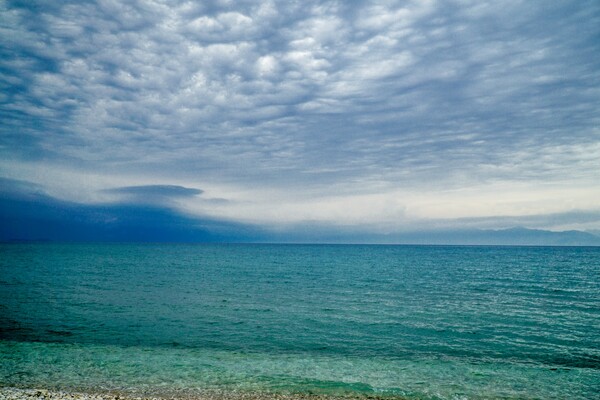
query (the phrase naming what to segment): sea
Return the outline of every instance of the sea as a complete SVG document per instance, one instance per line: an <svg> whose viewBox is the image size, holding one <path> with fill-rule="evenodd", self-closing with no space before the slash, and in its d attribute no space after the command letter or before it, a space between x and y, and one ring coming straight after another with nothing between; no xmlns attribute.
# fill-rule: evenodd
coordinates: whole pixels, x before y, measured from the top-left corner
<svg viewBox="0 0 600 400"><path fill-rule="evenodd" d="M0 386L95 392L116 392L134 396L192 396L212 390L236 393L298 394L336 397L426 399L600 399L600 247L411 246L401 245L144 244L83 244L21 243L0 245Z"/></svg>

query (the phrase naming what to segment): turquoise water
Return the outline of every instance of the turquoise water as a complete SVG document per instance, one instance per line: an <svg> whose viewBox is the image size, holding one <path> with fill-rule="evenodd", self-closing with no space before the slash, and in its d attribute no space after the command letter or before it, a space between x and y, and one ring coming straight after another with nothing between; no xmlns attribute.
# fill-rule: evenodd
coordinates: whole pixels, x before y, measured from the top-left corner
<svg viewBox="0 0 600 400"><path fill-rule="evenodd" d="M135 394L193 394L207 389L405 396L416 399L593 399L600 393L600 248L312 245L0 244L0 385L85 390L117 390Z"/></svg>

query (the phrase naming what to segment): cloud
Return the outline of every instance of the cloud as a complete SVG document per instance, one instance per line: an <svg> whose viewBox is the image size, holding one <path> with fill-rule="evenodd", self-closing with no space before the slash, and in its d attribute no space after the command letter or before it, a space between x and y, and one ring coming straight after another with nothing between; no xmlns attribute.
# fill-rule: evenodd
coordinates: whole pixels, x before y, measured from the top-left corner
<svg viewBox="0 0 600 400"><path fill-rule="evenodd" d="M105 192L116 194L131 196L135 198L174 198L196 196L202 194L203 190L192 188L188 188L176 185L144 185L142 186L128 186L109 189L106 189Z"/></svg>
<svg viewBox="0 0 600 400"><path fill-rule="evenodd" d="M176 1L25 2L13 0L0 3L0 147L2 176L39 183L49 193L60 192L74 200L107 196L171 199L186 211L266 224L289 223L293 216L335 224L366 223L388 229L392 218L398 226L420 218L451 219L533 214L537 203L545 214L591 209L598 190L593 189L600 161L600 71L598 32L600 9L594 2L566 1L550 4L540 1L397 1L375 2ZM183 188L203 187L202 196L187 196L147 189L156 182L175 182ZM557 196L560 209L550 207L548 193ZM446 210L436 202L450 192ZM519 198L505 200L506 190ZM353 209L356 220L342 212ZM229 202L205 201L225 197Z"/></svg>
<svg viewBox="0 0 600 400"><path fill-rule="evenodd" d="M560 214L545 214L505 217L491 217L451 220L433 219L422 221L417 225L406 225L403 229L386 230L363 215L356 216L367 221L361 224L336 224L331 221L299 219L292 223L264 226L248 223L233 222L229 219L200 216L179 211L173 203L165 201L150 201L145 197L137 197L141 193L155 193L187 197L193 197L198 190L178 186L156 185L116 188L118 192L135 193L123 202L108 201L104 203L86 204L60 200L45 193L38 185L24 181L2 179L0 189L0 241L41 240L78 242L87 241L162 242L317 242L340 243L407 243L436 244L506 244L569 245L597 245L600 241L598 237L578 231L562 232L551 232L542 230L512 229L494 230L489 227L512 227L525 224L541 227L554 224L567 224L588 223L600 220L600 212L577 211ZM328 204L324 204L319 211L329 216ZM365 209L365 205L345 213L361 212ZM405 219L404 210L399 210L396 218ZM220 203L220 199L206 199L210 202Z"/></svg>
<svg viewBox="0 0 600 400"><path fill-rule="evenodd" d="M29 240L42 240L79 242L83 241L168 242L233 242L255 240L260 240L263 234L261 230L255 227L212 218L193 217L177 211L168 205L157 202L149 205L147 201L135 202L130 198L128 203L84 204L60 200L41 192L37 185L22 181L12 180L2 180L2 189L0 193L0 241ZM198 190L177 187L159 186L141 189L133 188L134 194L156 191L162 196L164 192L187 195Z"/></svg>
<svg viewBox="0 0 600 400"><path fill-rule="evenodd" d="M167 206L173 208L177 206L178 202L188 199L197 201L200 200L201 204L211 204L212 199L197 198L203 194L203 190L176 185L141 185L139 186L126 186L106 189L102 189L101 193L111 195L110 201L117 203L134 204L143 204Z"/></svg>
<svg viewBox="0 0 600 400"><path fill-rule="evenodd" d="M20 180L4 178L0 177L0 194L7 196L34 196L41 195L45 194L42 186L34 183Z"/></svg>
<svg viewBox="0 0 600 400"><path fill-rule="evenodd" d="M424 222L421 226L425 229L433 230L438 229L455 229L459 227L463 229L508 229L514 227L525 226L538 229L551 229L556 231L580 229L585 230L590 226L596 226L600 220L600 209L592 209L590 210L574 210L565 212L542 214L503 216L491 216L472 218L444 219L432 220Z"/></svg>

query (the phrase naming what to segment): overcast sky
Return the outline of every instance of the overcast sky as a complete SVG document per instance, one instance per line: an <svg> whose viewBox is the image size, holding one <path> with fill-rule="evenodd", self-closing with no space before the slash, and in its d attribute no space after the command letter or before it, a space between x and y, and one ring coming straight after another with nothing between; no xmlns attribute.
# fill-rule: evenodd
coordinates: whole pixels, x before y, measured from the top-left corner
<svg viewBox="0 0 600 400"><path fill-rule="evenodd" d="M331 229L386 233L424 229L529 227L555 230L600 228L600 2L596 0L538 1L534 0L296 1L66 1L0 0L0 179L34 187L49 198L83 204L143 204L167 208L190 216L283 230L312 224Z"/></svg>

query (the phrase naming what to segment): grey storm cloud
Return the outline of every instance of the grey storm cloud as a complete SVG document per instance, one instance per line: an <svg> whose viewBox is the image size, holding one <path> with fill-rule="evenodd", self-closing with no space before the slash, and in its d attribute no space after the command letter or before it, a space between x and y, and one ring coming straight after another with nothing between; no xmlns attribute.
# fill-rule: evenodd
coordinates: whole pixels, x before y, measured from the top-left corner
<svg viewBox="0 0 600 400"><path fill-rule="evenodd" d="M600 2L573 0L556 2L508 0L503 2L474 0L355 1L126 1L57 2L8 0L0 3L0 147L5 175L34 180L13 166L41 160L97 173L142 176L162 174L158 182L214 182L249 188L265 186L305 193L369 192L406 187L465 187L495 181L528 183L577 181L589 186L598 175L600 147L600 40ZM114 195L182 197L200 194L183 187L157 185L110 189Z"/></svg>

